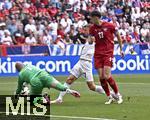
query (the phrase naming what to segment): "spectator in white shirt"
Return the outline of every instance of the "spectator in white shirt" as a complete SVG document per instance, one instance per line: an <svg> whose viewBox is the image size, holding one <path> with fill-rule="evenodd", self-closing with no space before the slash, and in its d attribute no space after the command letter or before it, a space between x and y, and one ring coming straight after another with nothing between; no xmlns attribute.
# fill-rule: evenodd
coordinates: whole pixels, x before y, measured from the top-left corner
<svg viewBox="0 0 150 120"><path fill-rule="evenodd" d="M66 41L60 37L62 36L60 35L59 34L56 40L56 44L60 47L60 50L61 48L64 52L65 50Z"/></svg>
<svg viewBox="0 0 150 120"><path fill-rule="evenodd" d="M41 29L40 24L37 24L36 26L36 30L37 30L35 34L37 34L41 36L43 35L43 29Z"/></svg>
<svg viewBox="0 0 150 120"><path fill-rule="evenodd" d="M141 39L143 43L146 39L146 38L149 34L150 30L149 31L148 26L145 22L145 24L143 24L142 28L140 29Z"/></svg>
<svg viewBox="0 0 150 120"><path fill-rule="evenodd" d="M60 23L63 27L64 29L64 33L68 33L70 30L70 26L72 25L72 21L69 17L67 13L66 13L64 17L64 18L61 19Z"/></svg>
<svg viewBox="0 0 150 120"><path fill-rule="evenodd" d="M82 28L84 26L88 24L87 21L86 21L84 16L82 16L78 22L78 28Z"/></svg>
<svg viewBox="0 0 150 120"><path fill-rule="evenodd" d="M35 33L36 31L36 27L34 23L34 19L29 19L29 23L26 25L25 26L25 30L24 28L25 32L28 32L30 30Z"/></svg>
<svg viewBox="0 0 150 120"><path fill-rule="evenodd" d="M4 34L4 28L2 23L0 23L0 42L1 40L5 35Z"/></svg>
<svg viewBox="0 0 150 120"><path fill-rule="evenodd" d="M57 23L55 18L53 18L51 22L48 26L50 30L50 35L52 36L52 40L55 41L57 39L57 35L58 23Z"/></svg>
<svg viewBox="0 0 150 120"><path fill-rule="evenodd" d="M71 4L71 5L74 9L75 12L77 10L75 9L80 9L80 0L69 0L69 2L67 3Z"/></svg>
<svg viewBox="0 0 150 120"><path fill-rule="evenodd" d="M47 32L45 29L44 34L42 38L42 44L51 45L52 43L52 37L48 34L48 30Z"/></svg>
<svg viewBox="0 0 150 120"><path fill-rule="evenodd" d="M28 45L36 45L37 42L35 38L33 33L32 33L27 37L25 39L25 43Z"/></svg>
<svg viewBox="0 0 150 120"><path fill-rule="evenodd" d="M4 4L4 2L0 2L0 10L3 10Z"/></svg>
<svg viewBox="0 0 150 120"><path fill-rule="evenodd" d="M108 0L103 0L105 1L100 1L98 10L103 13L107 12L107 10L106 6L108 2Z"/></svg>
<svg viewBox="0 0 150 120"><path fill-rule="evenodd" d="M88 2L87 4L86 1L87 0L81 0L81 9L86 11L87 7Z"/></svg>
<svg viewBox="0 0 150 120"><path fill-rule="evenodd" d="M136 21L137 18L140 18L140 14L135 7L132 11L131 18L133 21Z"/></svg>
<svg viewBox="0 0 150 120"><path fill-rule="evenodd" d="M2 44L5 45L12 45L13 43L13 41L10 35L10 34L11 33L6 30L4 30L4 36L1 40Z"/></svg>
<svg viewBox="0 0 150 120"><path fill-rule="evenodd" d="M143 18L148 15L148 12L146 8L141 8L141 10L140 17Z"/></svg>

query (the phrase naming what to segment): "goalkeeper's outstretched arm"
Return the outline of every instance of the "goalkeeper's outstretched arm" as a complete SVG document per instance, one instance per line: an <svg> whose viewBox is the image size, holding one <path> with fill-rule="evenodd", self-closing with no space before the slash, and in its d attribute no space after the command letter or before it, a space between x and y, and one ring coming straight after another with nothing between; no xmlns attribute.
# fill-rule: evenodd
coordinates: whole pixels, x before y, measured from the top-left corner
<svg viewBox="0 0 150 120"><path fill-rule="evenodd" d="M20 94L21 90L22 90L23 82L20 78L19 76L18 80L18 84L16 92L16 94Z"/></svg>

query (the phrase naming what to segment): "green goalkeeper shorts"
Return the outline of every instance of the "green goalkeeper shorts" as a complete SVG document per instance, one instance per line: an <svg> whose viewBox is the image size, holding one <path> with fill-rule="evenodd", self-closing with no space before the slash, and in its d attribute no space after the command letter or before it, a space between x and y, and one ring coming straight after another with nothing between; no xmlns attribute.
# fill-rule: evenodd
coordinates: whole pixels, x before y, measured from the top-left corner
<svg viewBox="0 0 150 120"><path fill-rule="evenodd" d="M43 71L41 72L30 81L31 87L30 95L41 95L42 93L43 88L50 88L51 84L57 82L57 80L55 78L45 71Z"/></svg>

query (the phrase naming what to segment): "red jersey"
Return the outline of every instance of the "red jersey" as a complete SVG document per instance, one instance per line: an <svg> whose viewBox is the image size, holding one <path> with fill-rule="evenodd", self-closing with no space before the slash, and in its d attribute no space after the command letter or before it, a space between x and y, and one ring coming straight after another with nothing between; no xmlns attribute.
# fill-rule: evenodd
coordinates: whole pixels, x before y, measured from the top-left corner
<svg viewBox="0 0 150 120"><path fill-rule="evenodd" d="M36 15L36 12L37 8L33 5L28 8L29 13L33 14L31 15Z"/></svg>
<svg viewBox="0 0 150 120"><path fill-rule="evenodd" d="M58 10L56 7L52 7L48 9L48 11L51 17L52 16L53 17L57 14Z"/></svg>
<svg viewBox="0 0 150 120"><path fill-rule="evenodd" d="M96 56L97 55L113 55L114 45L114 36L115 30L116 28L114 24L107 22L102 22L102 24L100 26L96 25L92 25L90 28L90 35L94 36L96 41L94 42L96 42L95 47L95 51L94 55Z"/></svg>

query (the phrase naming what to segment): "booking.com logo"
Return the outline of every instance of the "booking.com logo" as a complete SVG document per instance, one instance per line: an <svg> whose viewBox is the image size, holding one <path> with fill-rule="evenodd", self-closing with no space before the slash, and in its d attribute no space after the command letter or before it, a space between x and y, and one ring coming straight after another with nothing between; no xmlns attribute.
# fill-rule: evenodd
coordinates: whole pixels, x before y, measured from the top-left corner
<svg viewBox="0 0 150 120"><path fill-rule="evenodd" d="M52 60L47 61L43 61L41 60L37 62L36 61L35 66L41 69L44 69L49 72L61 72L70 71L71 69L71 62L68 60L63 60L65 61L61 60L51 61ZM5 61L0 58L0 73L16 73L15 63L18 61L14 61L9 57L5 59ZM33 65L33 61L19 61L25 64L28 64Z"/></svg>
<svg viewBox="0 0 150 120"><path fill-rule="evenodd" d="M121 71L125 71L127 69L130 71L138 70L139 72L139 70L148 71L150 70L150 62L148 54L147 56L146 54L144 58L140 58L140 56L136 56L133 60L133 58L131 58L125 61L124 59L118 59L117 61L115 57L114 59L112 71L118 70Z"/></svg>
<svg viewBox="0 0 150 120"><path fill-rule="evenodd" d="M117 57L115 58L114 59L112 71L121 71L121 72L126 70L131 71L150 71L150 64L149 55L143 55L139 56L134 56L130 58L130 56L127 57L129 58L121 59L120 58L118 59ZM34 59L31 59L27 61L20 61L23 62L25 64L33 64L39 68L44 69L49 72L52 73L65 73L70 71L72 66L76 65L73 59L69 59L69 55L68 58L63 60L63 57L60 61L60 59L49 60L45 61L45 57L41 57L41 59L39 61ZM15 65L16 61L15 62L12 58L8 57L9 58L1 59L0 57L0 74L12 74L16 73ZM94 67L93 68L94 70Z"/></svg>

